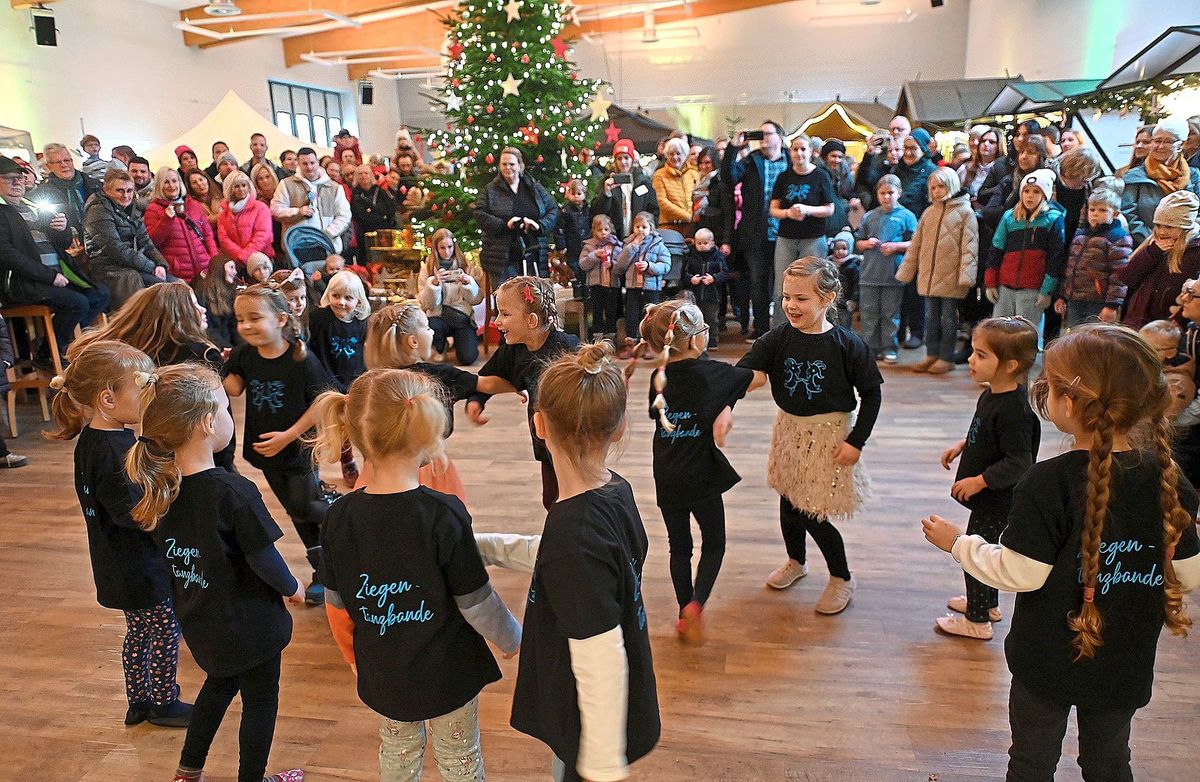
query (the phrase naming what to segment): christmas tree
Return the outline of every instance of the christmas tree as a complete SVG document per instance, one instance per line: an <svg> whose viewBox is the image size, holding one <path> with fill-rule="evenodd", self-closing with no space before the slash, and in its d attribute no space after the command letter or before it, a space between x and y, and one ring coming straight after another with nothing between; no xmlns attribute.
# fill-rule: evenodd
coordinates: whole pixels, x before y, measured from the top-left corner
<svg viewBox="0 0 1200 782"><path fill-rule="evenodd" d="M607 114L609 88L601 81L581 78L569 58L569 44L562 36L573 8L554 0L467 0L443 21L448 28L447 73L433 101L446 116L449 128L428 133L436 155L454 168L451 174L432 174L424 180L429 193L427 218L419 225L426 236L442 226L453 230L463 248L479 247L479 233L472 215L473 204L489 181L495 177L500 150L509 146L521 149L528 173L557 197L573 175L583 175L584 167L576 160L576 150L587 145L597 148L607 121L612 136L614 130Z"/></svg>

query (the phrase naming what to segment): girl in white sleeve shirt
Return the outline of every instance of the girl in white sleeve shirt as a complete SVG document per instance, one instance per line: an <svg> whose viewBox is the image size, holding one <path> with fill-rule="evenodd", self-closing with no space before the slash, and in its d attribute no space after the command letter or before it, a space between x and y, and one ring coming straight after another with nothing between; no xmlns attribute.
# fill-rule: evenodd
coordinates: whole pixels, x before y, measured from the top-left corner
<svg viewBox="0 0 1200 782"><path fill-rule="evenodd" d="M1176 635L1185 635L1190 624L1181 596L1200 585L1200 547L1194 522L1198 503L1196 492L1171 459L1167 387L1156 352L1135 332L1117 324L1096 323L1082 326L1053 342L1044 353L1044 371L1033 390L1040 413L1073 438L1077 448L1033 466L1015 489L1009 523L998 544L988 544L980 536L964 536L950 523L934 515L922 521L927 540L952 554L968 574L992 587L1019 593L1005 651L1012 678L1009 709L1012 738L1007 780L1053 780L1071 705L1078 709L1080 765L1085 779L1131 780L1129 740L1132 716L1150 700L1157 641L1164 623ZM1152 444L1141 451L1130 446L1130 431L1144 428Z"/></svg>
<svg viewBox="0 0 1200 782"><path fill-rule="evenodd" d="M484 561L532 569L511 722L513 727L546 743L555 754L555 780L605 782L627 778L629 764L650 752L660 736L660 720L641 582L648 541L629 483L605 466L609 447L625 433L626 392L623 374L613 360L611 344L599 342L559 359L542 374L533 425L552 455L558 486L558 501L551 505L540 540L481 535L480 548Z"/></svg>

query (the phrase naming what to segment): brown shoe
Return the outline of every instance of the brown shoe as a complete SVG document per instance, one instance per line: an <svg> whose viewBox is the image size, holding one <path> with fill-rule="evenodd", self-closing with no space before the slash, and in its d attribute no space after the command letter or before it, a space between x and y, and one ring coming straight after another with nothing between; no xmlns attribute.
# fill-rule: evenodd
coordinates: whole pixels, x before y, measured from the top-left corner
<svg viewBox="0 0 1200 782"><path fill-rule="evenodd" d="M951 362L937 358L927 370L926 370L928 374L935 375L942 375L948 373L954 369L955 365Z"/></svg>
<svg viewBox="0 0 1200 782"><path fill-rule="evenodd" d="M917 372L926 372L938 361L937 356L926 356L926 357L912 367L912 371Z"/></svg>

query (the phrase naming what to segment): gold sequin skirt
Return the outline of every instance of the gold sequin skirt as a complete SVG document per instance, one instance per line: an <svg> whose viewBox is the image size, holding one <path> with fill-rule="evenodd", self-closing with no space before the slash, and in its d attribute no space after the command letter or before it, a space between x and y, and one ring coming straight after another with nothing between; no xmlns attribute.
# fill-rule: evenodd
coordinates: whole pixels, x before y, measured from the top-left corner
<svg viewBox="0 0 1200 782"><path fill-rule="evenodd" d="M768 483L778 493L789 500L796 509L815 515L822 520L850 518L870 494L870 482L861 459L854 465L847 467L836 464L832 458L852 428L852 413L832 413L809 416L796 416L780 410L774 427L768 463Z"/></svg>

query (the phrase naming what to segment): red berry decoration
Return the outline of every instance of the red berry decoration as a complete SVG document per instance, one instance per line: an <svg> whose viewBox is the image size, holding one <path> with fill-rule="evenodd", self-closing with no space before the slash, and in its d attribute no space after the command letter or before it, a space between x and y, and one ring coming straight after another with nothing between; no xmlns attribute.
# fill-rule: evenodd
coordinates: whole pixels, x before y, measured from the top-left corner
<svg viewBox="0 0 1200 782"><path fill-rule="evenodd" d="M485 159L487 164L492 165L495 163L495 158L493 154L489 153Z"/></svg>
<svg viewBox="0 0 1200 782"><path fill-rule="evenodd" d="M494 108L493 104L489 104L485 107L486 113L490 114L494 112Z"/></svg>
<svg viewBox="0 0 1200 782"><path fill-rule="evenodd" d="M522 55L522 56L520 60L522 64L527 64L530 62L530 58L528 54Z"/></svg>

